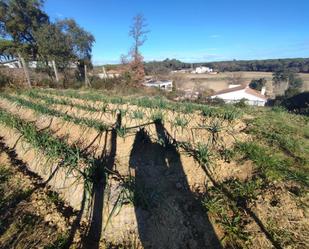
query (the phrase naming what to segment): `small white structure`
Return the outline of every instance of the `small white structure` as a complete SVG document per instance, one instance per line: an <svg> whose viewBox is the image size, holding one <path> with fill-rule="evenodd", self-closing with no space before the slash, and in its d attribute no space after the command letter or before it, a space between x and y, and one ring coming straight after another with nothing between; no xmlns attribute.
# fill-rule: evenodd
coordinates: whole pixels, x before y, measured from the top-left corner
<svg viewBox="0 0 309 249"><path fill-rule="evenodd" d="M179 73L183 74L192 72L191 71L191 69L182 69L178 70L175 70L171 71L171 74L175 74Z"/></svg>
<svg viewBox="0 0 309 249"><path fill-rule="evenodd" d="M99 74L95 74L101 79L116 78L120 77L120 74L118 73L97 73Z"/></svg>
<svg viewBox="0 0 309 249"><path fill-rule="evenodd" d="M217 92L213 95L211 97L212 99L217 98L223 99L226 103L236 103L243 99L246 99L246 103L250 105L259 106L265 106L267 99L265 95L265 86L260 92L253 89L249 88L249 86L240 86L242 85L230 88Z"/></svg>
<svg viewBox="0 0 309 249"><path fill-rule="evenodd" d="M154 81L156 80L152 80L145 82L143 85L147 87L155 87L168 91L172 91L173 83L173 81L169 80L162 80Z"/></svg>
<svg viewBox="0 0 309 249"><path fill-rule="evenodd" d="M214 72L212 71L214 70L208 67L200 66L201 67L197 67L196 69L192 71L192 74L202 74Z"/></svg>
<svg viewBox="0 0 309 249"><path fill-rule="evenodd" d="M108 70L110 71L106 72L104 65L102 68L103 73L101 73L95 74L101 79L116 78L120 77L121 73L119 71L113 70Z"/></svg>
<svg viewBox="0 0 309 249"><path fill-rule="evenodd" d="M13 59L13 60L2 62L1 61L0 65L5 67L14 69L19 68L21 68L22 67L20 61L17 59Z"/></svg>

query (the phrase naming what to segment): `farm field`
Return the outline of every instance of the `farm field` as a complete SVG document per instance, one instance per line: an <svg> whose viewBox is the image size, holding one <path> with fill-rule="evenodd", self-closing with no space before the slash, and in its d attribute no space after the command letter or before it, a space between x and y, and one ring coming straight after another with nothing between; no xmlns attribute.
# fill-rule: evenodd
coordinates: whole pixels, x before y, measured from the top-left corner
<svg viewBox="0 0 309 249"><path fill-rule="evenodd" d="M23 248L30 247L55 248L245 248L309 248L309 195L309 130L308 117L288 113L281 109L226 106L217 107L187 103L174 103L158 97L129 97L111 96L105 92L41 89L0 92L0 248ZM36 246L30 231L37 231L41 238ZM249 74L247 78L256 76Z"/></svg>
<svg viewBox="0 0 309 249"><path fill-rule="evenodd" d="M185 89L188 88L193 88L197 84L205 88L211 89L215 91L219 91L228 88L229 83L229 79L234 73L242 76L243 83L248 84L254 79L265 78L269 84L272 84L272 79L273 77L271 72L248 72L243 71L239 72L223 72L216 75L204 74L201 75L197 74L179 74L178 76L182 78L180 85L180 87ZM299 75L303 80L304 84L303 89L309 91L309 74L301 73ZM268 86L271 87L271 85Z"/></svg>

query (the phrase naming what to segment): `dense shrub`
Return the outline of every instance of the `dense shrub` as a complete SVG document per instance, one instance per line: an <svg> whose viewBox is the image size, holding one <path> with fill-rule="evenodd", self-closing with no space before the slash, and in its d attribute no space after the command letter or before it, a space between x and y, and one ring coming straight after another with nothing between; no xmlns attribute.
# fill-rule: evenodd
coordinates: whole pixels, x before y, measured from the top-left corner
<svg viewBox="0 0 309 249"><path fill-rule="evenodd" d="M247 102L246 104L247 100L248 99L243 99L245 98L242 99L236 103L235 102L234 106L239 108L243 108L247 107Z"/></svg>
<svg viewBox="0 0 309 249"><path fill-rule="evenodd" d="M309 93L308 91L306 92L300 93L293 96L289 98L283 100L282 104L287 110L295 112L301 114L309 115Z"/></svg>

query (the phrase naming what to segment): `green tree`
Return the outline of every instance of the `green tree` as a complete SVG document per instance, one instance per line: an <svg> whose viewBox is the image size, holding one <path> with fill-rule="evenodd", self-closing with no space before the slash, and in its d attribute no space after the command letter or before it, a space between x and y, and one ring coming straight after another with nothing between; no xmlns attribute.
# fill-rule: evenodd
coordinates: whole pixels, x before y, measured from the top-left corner
<svg viewBox="0 0 309 249"><path fill-rule="evenodd" d="M42 10L42 8L44 1L40 0L2 0L0 3L0 33L3 37L7 38L12 41L10 51L12 52L14 49L14 55L19 58L23 67L26 79L29 86L31 87L29 72L24 57L34 59L36 59L38 52L38 48L37 43L34 36L34 32L39 29L41 25L49 23L49 19L47 14Z"/></svg>
<svg viewBox="0 0 309 249"><path fill-rule="evenodd" d="M38 47L34 36L34 32L38 30L41 26L41 25L49 23L49 17L42 9L44 1L40 0L2 0L0 3L0 22L1 34L6 37L9 37L16 45L20 46L21 53L23 51L24 56L29 55L34 59L36 58L38 51Z"/></svg>
<svg viewBox="0 0 309 249"><path fill-rule="evenodd" d="M14 59L16 55L17 51L17 50L14 43L10 40L2 39L0 39L0 61L4 62L10 60Z"/></svg>
<svg viewBox="0 0 309 249"><path fill-rule="evenodd" d="M289 72L286 70L280 70L282 71L277 71L273 73L273 82L278 85L282 83L283 82L284 82L288 81L289 77Z"/></svg>
<svg viewBox="0 0 309 249"><path fill-rule="evenodd" d="M82 28L72 19L66 19L57 22L56 25L62 32L66 37L66 41L67 41L72 52L72 56L73 60L77 63L78 69L78 74L79 78L85 80L85 86L90 85L89 81L87 77L87 67L92 66L91 61L91 55L93 43L96 41L93 35Z"/></svg>
<svg viewBox="0 0 309 249"><path fill-rule="evenodd" d="M55 74L56 81L59 81L58 72L58 67L62 72L67 68L70 63L74 58L72 47L68 40L68 36L65 35L57 25L53 24L45 24L40 27L34 34L38 47L38 53L41 59L44 63L44 68L51 77L53 77L51 70L51 65Z"/></svg>
<svg viewBox="0 0 309 249"><path fill-rule="evenodd" d="M261 78L259 79L255 79L250 82L249 87L258 91L261 91L264 86L265 86L267 82L265 78Z"/></svg>

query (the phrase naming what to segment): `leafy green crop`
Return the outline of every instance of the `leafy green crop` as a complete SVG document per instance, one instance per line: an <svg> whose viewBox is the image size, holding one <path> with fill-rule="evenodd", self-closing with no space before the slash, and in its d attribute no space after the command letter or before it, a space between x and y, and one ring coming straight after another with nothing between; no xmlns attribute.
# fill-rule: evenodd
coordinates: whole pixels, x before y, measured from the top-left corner
<svg viewBox="0 0 309 249"><path fill-rule="evenodd" d="M18 105L26 107L36 112L36 113L48 115L57 117L61 118L66 121L71 122L78 125L84 125L95 129L100 132L103 132L109 129L108 125L96 120L84 118L80 118L72 116L68 114L60 112L56 110L50 109L43 105L29 101L19 97L6 94L2 93L0 96L18 104Z"/></svg>

